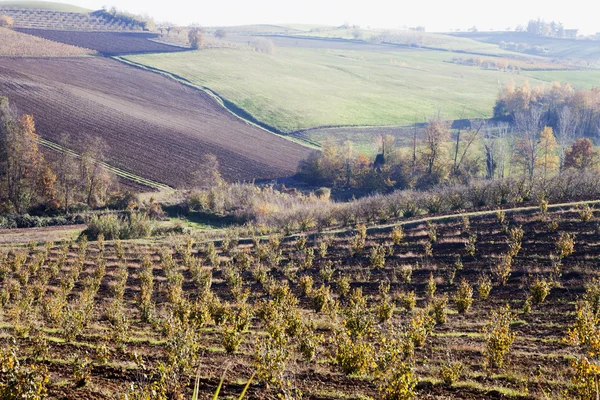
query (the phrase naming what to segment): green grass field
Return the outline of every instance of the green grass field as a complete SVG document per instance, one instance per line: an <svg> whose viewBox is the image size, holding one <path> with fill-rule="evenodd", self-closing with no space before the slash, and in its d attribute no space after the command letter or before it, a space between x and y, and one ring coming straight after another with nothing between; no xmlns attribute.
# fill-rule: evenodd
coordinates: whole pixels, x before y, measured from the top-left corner
<svg viewBox="0 0 600 400"><path fill-rule="evenodd" d="M465 39L471 39L491 44L498 44L502 42L511 43L526 43L532 46L540 46L546 49L545 57L556 58L563 58L573 60L585 60L591 65L599 66L600 57L600 44L598 41L586 40L562 39L558 38L534 36L519 32L488 32L464 33L454 33L453 35Z"/></svg>
<svg viewBox="0 0 600 400"><path fill-rule="evenodd" d="M492 55L514 55L515 53L509 52L502 49L497 45L470 39L443 34L435 33L400 30L363 30L360 30L360 39L367 41L372 38L384 34L394 43L427 47L431 47L451 51L461 51L480 53ZM339 28L337 29L332 29L304 32L297 33L296 36L348 39L354 39L355 29L349 29Z"/></svg>
<svg viewBox="0 0 600 400"><path fill-rule="evenodd" d="M548 82L559 81L565 81L570 82L574 87L587 89L596 88L600 88L600 71L597 70L593 71L546 71L526 72L525 75L537 80Z"/></svg>
<svg viewBox="0 0 600 400"><path fill-rule="evenodd" d="M14 7L32 9L41 9L45 10L65 12L86 13L93 11L93 10L69 4L61 3L57 2L35 1L0 1L0 8L5 7Z"/></svg>
<svg viewBox="0 0 600 400"><path fill-rule="evenodd" d="M534 86L543 83L535 74L521 75L481 69L446 63L452 55L446 52L416 50L412 51L389 51L373 52L348 50L288 48L280 47L273 56L246 50L228 49L213 49L193 52L128 56L130 60L174 73L188 79L194 83L211 89L262 121L284 132L291 132L319 126L378 125L406 125L441 113L442 117L447 119L489 117L497 95L503 84L511 82L520 84L528 78ZM579 86L598 78L598 72L555 72L557 79L571 80Z"/></svg>

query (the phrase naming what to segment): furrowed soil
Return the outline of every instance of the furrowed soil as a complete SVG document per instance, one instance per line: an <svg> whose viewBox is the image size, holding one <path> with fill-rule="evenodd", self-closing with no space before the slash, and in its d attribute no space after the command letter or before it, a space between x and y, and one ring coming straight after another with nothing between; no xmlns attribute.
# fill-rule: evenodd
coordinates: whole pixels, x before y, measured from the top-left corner
<svg viewBox="0 0 600 400"><path fill-rule="evenodd" d="M160 35L148 33L112 32L93 32L52 30L25 28L16 28L17 31L49 40L60 43L91 49L108 56L123 54L156 53L173 52L177 52L185 50L180 47L154 42L150 39L157 39Z"/></svg>
<svg viewBox="0 0 600 400"><path fill-rule="evenodd" d="M198 171L201 154L214 153L220 162L222 176L229 181L267 180L294 174L299 161L306 157L310 150L300 145L250 125L230 114L205 93L178 83L163 76L125 65L113 60L95 57L81 58L0 58L0 95L7 96L20 112L34 115L40 136L78 152L82 151L91 137L100 136L108 146L106 162L113 166L171 186L182 186L190 182L194 171ZM69 134L68 142L62 142L63 134Z"/></svg>
<svg viewBox="0 0 600 400"><path fill-rule="evenodd" d="M154 366L173 352L173 335L162 329L167 312L191 306L196 323L204 304L218 304L231 312L249 303L252 317L247 331L241 332L241 345L235 353L227 354L223 346L223 330L232 323L203 320L193 330L200 347L198 364L201 398L210 398L225 368L229 365L222 395L237 397L254 370L255 343L269 336L264 316L259 316L266 303L281 301L282 285L289 285L288 295L296 299L301 322L314 321L317 332L325 337L312 361L305 361L295 349L297 337L290 339L284 376L309 399L354 399L379 398L376 376L345 375L330 356L335 353L334 333L350 306L351 295L341 293L341 278L349 280L351 289L361 289L366 299L365 311L374 317L382 296L380 283L389 282L389 296L397 306L388 322L373 321L373 329L385 336L408 328L414 316L429 305L424 288L432 275L437 285L435 296L449 296L447 322L436 325L423 344L415 349L415 372L421 381L416 390L418 399L521 399L576 398L571 362L582 350L563 341L575 320L575 306L589 284L597 285L599 253L598 216L584 223L576 210L566 209L545 213L509 214L502 223L495 215L443 221L434 225L437 234L430 255L425 254L425 245L431 242L432 227L421 223L407 223L400 243L394 244L389 230L367 233L364 248L351 255L350 248L357 235L352 231L309 238L303 245L296 240L220 241L212 250L201 238L173 237L163 242L134 241L80 244L70 243L31 246L13 250L28 257L18 264L11 253L1 264L4 272L0 287L5 302L0 311L0 337L18 335L29 322L41 330L49 346L44 362L51 374L50 393L51 398L80 399L113 399L126 392L132 383L144 384L159 378ZM491 312L509 304L517 317L509 329L517 334L501 368L485 369L483 327L490 320ZM54 309L45 307L65 295L69 305L62 305L67 312L82 307L78 302L93 276L99 280L88 322L75 339L63 340L68 325L48 319ZM464 314L457 313L453 298L462 279L476 289L479 276L490 276L494 285L488 298L479 300L475 289L473 306ZM508 251L508 229L523 227L523 240L505 285L500 284L490 271ZM299 277L312 276L315 289L325 284L338 306L330 312L314 312L312 294L303 292ZM155 306L155 323L142 322L139 299L142 270L152 273L151 299ZM534 278L556 278L548 297L528 312L522 310ZM558 237L565 232L576 235L574 251L558 265L552 261ZM73 359L87 357L93 367L86 387L76 387L72 373ZM459 361L464 368L454 387L440 383L440 368L450 360ZM253 399L276 399L278 392L255 379L246 397ZM110 321L114 303L124 307L128 329L126 339L116 335L119 326ZM18 340L22 358L31 357L35 343L26 334ZM373 267L370 254L382 245L387 250L383 264ZM405 311L400 300L410 291L416 294L416 309ZM189 382L183 398L190 398L196 368L184 380ZM470 236L477 235L474 254L468 254L465 244ZM22 304L30 304L27 321L16 312ZM134 355L143 357L146 373L134 361ZM402 273L410 266L412 274Z"/></svg>

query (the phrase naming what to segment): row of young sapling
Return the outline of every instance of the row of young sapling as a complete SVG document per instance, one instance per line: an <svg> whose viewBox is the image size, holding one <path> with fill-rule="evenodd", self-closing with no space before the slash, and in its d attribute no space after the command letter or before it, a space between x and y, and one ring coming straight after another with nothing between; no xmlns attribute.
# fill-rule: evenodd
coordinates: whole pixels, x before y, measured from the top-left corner
<svg viewBox="0 0 600 400"><path fill-rule="evenodd" d="M121 394L126 399L180 398L190 389L202 357L217 336L219 346L232 358L250 359L259 387L278 392L289 398L300 398L307 388L296 383L295 374L324 360L348 376L369 376L385 399L408 399L416 396L417 368L428 338L437 326L447 324L449 308L455 308L458 314L467 314L475 301L485 302L496 286L508 285L523 244L524 229L510 224L502 210L495 214L501 231L506 235L505 251L495 258L491 271L479 275L474 285L463 275L451 295L439 295L433 271L425 283L422 306L416 307L421 294L411 289L413 273L420 268L427 269L434 260L434 247L438 240L437 226L430 222L425 226L426 240L413 244L400 225L378 238L370 238L364 225L358 226L350 238L318 237L310 241L305 235L283 244L279 236L253 240L252 245L238 245L233 238L224 239L218 249L213 241L202 245L189 236L140 255L127 253L123 242L115 241L110 255L101 236L92 250L84 236L75 243L39 247L31 244L26 251L14 249L0 258L0 301L15 343L1 351L3 367L13 362L13 383L0 382L0 390L45 392L48 381L47 360L52 360L52 340L73 343L99 337L86 356L76 356L72 364L74 384L84 387L91 379L94 367L129 358L144 377ZM600 342L589 334L599 332L600 285L593 280L577 310L577 319L565 341L589 348L588 356L575 361L577 388L592 393L598 370L597 350ZM489 372L501 368L517 334L511 328L519 312L508 305L492 310L489 320L482 328L483 360ZM521 313L529 313L532 306L543 303L553 287L560 284L562 261L574 252L574 235L564 232L556 237L550 274L533 278ZM447 284L452 287L466 257L477 260L477 235L468 218L463 218L461 237L465 244L447 273ZM466 373L468 366L449 357L439 368L439 379L450 387ZM155 335L160 357L148 357L127 348L134 347L139 331ZM396 263L416 246L422 249L420 264ZM553 231L546 206L540 205L540 219ZM594 217L590 208L579 210L581 220L586 223ZM376 274L377 293L365 295L366 290Z"/></svg>

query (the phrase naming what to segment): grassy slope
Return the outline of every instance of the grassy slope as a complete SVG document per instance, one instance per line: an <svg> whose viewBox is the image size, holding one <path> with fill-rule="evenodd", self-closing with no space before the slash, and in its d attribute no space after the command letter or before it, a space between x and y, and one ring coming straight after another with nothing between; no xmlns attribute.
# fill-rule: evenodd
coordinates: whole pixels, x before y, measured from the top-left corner
<svg viewBox="0 0 600 400"><path fill-rule="evenodd" d="M588 40L562 39L532 36L525 33L509 32L478 32L476 33L460 33L454 34L458 37L471 39L482 42L493 44L498 44L502 42L526 43L532 46L541 46L549 50L544 56L551 57L555 57L593 61L598 62L600 59L600 42Z"/></svg>
<svg viewBox="0 0 600 400"><path fill-rule="evenodd" d="M5 7L14 7L34 9L41 9L53 11L71 12L80 13L89 13L93 10L69 4L56 2L36 1L0 1L0 8Z"/></svg>
<svg viewBox="0 0 600 400"><path fill-rule="evenodd" d="M569 81L574 87L587 89L596 88L600 88L600 71L546 71L526 72L525 75L531 77L531 78L548 82L559 81Z"/></svg>
<svg viewBox="0 0 600 400"><path fill-rule="evenodd" d="M436 33L393 30L395 31L386 31L388 36L393 37L394 43L438 48L453 51L464 51L488 54L493 55L508 55L513 53L500 49L498 45L494 44L485 43L467 38L457 37L449 35ZM299 33L298 36L302 36L330 38L353 39L354 29L341 29L334 29ZM380 35L384 32L380 30L361 30L361 39L366 40Z"/></svg>
<svg viewBox="0 0 600 400"><path fill-rule="evenodd" d="M403 125L431 116L441 111L444 118L452 119L489 116L497 94L502 84L513 81L518 84L529 77L445 63L452 55L445 52L425 51L398 51L372 52L348 50L279 48L274 56L244 50L214 49L195 52L130 56L131 60L172 72L214 90L260 120L287 132L318 126L345 125Z"/></svg>

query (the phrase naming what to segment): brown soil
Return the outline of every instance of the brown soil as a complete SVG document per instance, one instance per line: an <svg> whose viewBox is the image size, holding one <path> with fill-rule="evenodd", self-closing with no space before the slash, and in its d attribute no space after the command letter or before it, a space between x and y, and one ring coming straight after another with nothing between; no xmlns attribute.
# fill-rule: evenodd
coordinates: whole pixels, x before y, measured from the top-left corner
<svg viewBox="0 0 600 400"><path fill-rule="evenodd" d="M0 58L0 93L8 97L20 112L34 114L39 134L44 138L61 144L76 151L81 151L90 138L96 136L102 137L108 146L109 164L147 178L174 186L183 186L192 179L192 173L198 170L200 156L204 153L214 153L220 162L222 175L229 181L274 179L294 174L299 161L307 156L310 150L302 146L247 124L227 112L205 93L185 86L160 75L134 68L109 59L90 57L57 59L45 58ZM68 143L60 143L64 133L70 135Z"/></svg>

